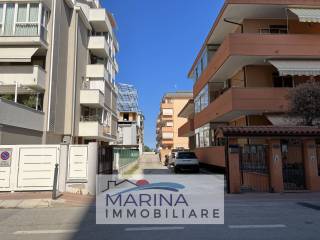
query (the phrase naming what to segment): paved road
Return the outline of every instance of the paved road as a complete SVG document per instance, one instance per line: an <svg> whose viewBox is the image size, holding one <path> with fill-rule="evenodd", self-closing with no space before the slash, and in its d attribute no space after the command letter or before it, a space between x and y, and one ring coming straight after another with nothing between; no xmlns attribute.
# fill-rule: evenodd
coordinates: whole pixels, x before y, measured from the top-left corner
<svg viewBox="0 0 320 240"><path fill-rule="evenodd" d="M95 224L95 207L87 207L52 208L36 209L0 209L0 240L15 239L33 240L54 239L103 239L122 240L133 239L138 240L162 239L185 239L189 240L202 239L242 239L246 240L259 239L318 240L320 235L320 194L300 193L302 194L253 194L231 195L226 196L225 207L225 225L198 225L156 226L122 225L112 226ZM141 170L149 173L171 171L159 165L153 157L152 163L141 161Z"/></svg>

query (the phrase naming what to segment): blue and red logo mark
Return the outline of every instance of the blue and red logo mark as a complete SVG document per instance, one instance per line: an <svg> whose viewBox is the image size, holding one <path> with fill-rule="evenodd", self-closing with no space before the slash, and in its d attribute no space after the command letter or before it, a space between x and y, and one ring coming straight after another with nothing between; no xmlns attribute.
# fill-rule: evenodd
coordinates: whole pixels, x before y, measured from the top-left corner
<svg viewBox="0 0 320 240"><path fill-rule="evenodd" d="M181 184L178 183L168 182L150 183L148 180L142 179L135 182L126 179L118 183L114 181L109 181L108 183L108 187L105 191L109 190L110 183L112 183L116 186L126 183L133 185L133 187L120 192L113 195L113 196L125 193L141 191L150 190L162 190L174 192L178 192L183 189L185 188L185 186Z"/></svg>
<svg viewBox="0 0 320 240"><path fill-rule="evenodd" d="M10 153L7 151L3 151L1 154L1 159L5 161L9 159L10 157Z"/></svg>

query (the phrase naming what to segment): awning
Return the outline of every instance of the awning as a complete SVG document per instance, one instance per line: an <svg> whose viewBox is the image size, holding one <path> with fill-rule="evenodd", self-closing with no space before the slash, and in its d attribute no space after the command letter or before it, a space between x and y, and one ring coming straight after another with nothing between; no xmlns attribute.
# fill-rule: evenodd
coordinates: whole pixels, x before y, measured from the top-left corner
<svg viewBox="0 0 320 240"><path fill-rule="evenodd" d="M302 22L307 22L320 23L320 9L308 9L294 8L290 8L290 11L297 15L301 23Z"/></svg>
<svg viewBox="0 0 320 240"><path fill-rule="evenodd" d="M294 76L316 76L320 75L320 60L316 61L317 60L269 60L269 64L270 63L278 69L280 77L281 76L285 76L289 75Z"/></svg>
<svg viewBox="0 0 320 240"><path fill-rule="evenodd" d="M320 128L316 127L298 126L245 126L241 127L229 126L227 127L221 127L217 129L216 134L218 138L229 137L264 137L262 138L269 137L273 137L277 138L282 137L319 137L320 133Z"/></svg>
<svg viewBox="0 0 320 240"><path fill-rule="evenodd" d="M35 53L38 49L39 48L31 48L33 47L27 48L19 48L7 47L3 47L1 48L0 49L0 62L31 62L31 58Z"/></svg>

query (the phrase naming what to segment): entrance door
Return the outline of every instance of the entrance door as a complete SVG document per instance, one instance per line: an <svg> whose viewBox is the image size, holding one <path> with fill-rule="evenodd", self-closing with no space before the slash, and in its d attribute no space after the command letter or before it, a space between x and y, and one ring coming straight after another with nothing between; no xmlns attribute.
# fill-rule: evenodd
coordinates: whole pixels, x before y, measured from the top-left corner
<svg viewBox="0 0 320 240"><path fill-rule="evenodd" d="M281 142L282 160L283 168L283 172L284 190L305 190L305 174L303 156L303 148L301 140L282 140Z"/></svg>

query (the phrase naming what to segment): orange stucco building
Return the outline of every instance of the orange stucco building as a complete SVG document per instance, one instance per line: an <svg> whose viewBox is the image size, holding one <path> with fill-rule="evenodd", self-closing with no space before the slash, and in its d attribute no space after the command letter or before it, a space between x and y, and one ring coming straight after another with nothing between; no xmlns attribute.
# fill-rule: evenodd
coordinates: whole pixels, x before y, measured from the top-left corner
<svg viewBox="0 0 320 240"><path fill-rule="evenodd" d="M291 89L310 80L320 81L320 1L303 0L226 0L189 73L189 77L194 81L193 93L194 99L186 104L179 115L189 120L179 130L179 136L189 137L191 145L202 163L216 167L225 168L230 192L253 191L266 191L279 192L295 190L303 190L320 191L320 133L317 127L298 127L299 118L286 117L291 105L287 97Z"/></svg>
<svg viewBox="0 0 320 240"><path fill-rule="evenodd" d="M181 110L186 104L193 96L192 92L176 92L165 94L161 102L160 107L160 112L157 121L156 131L157 137L157 147L160 152L160 158L163 163L166 155L170 156L172 149L189 149L189 141L188 137L182 137L178 136L178 129L188 121L185 118L178 116Z"/></svg>

